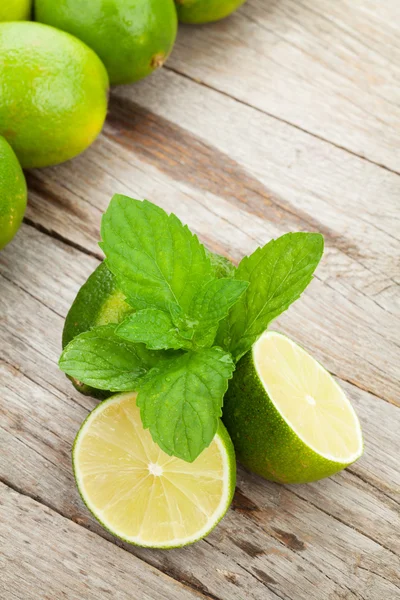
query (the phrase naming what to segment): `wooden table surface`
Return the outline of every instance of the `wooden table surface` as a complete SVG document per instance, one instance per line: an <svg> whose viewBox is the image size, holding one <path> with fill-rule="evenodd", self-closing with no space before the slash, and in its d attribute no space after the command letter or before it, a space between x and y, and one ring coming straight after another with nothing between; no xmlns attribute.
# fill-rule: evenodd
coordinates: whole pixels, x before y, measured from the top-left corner
<svg viewBox="0 0 400 600"><path fill-rule="evenodd" d="M219 23L201 27L180 27L176 47L166 67L138 84L112 90L109 115L102 135L84 155L60 166L27 173L30 192L26 219L14 241L0 255L0 473L0 596L2 600L102 600L107 598L149 600L394 600L400 598L400 542L399 401L400 111L400 1L394 0L249 0L234 16ZM270 483L239 468L236 496L228 515L208 538L183 550L153 551L119 544L96 523L80 501L71 471L70 450L77 429L96 401L76 393L57 366L63 320L78 289L102 258L98 243L100 217L115 192L148 199L179 215L210 248L237 260L272 237L293 230L316 230L325 234L326 254L308 291L274 326L300 342L336 376L358 410L365 436L365 454L359 462L334 477L310 485L284 486Z"/></svg>

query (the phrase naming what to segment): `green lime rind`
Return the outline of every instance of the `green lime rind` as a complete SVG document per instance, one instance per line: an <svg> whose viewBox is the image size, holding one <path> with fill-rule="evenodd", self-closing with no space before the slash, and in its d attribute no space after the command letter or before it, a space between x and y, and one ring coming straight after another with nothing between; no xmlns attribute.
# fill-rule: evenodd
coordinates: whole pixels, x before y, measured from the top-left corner
<svg viewBox="0 0 400 600"><path fill-rule="evenodd" d="M256 371L252 349L239 362L224 399L223 420L232 439L238 460L249 470L269 480L281 483L294 484L311 482L333 475L351 464L361 456L362 452L353 460L343 463L330 460L316 453L299 438L282 416L269 397Z"/></svg>
<svg viewBox="0 0 400 600"><path fill-rule="evenodd" d="M95 326L121 322L124 318L134 310L126 301L122 293L118 290L115 279L104 261L102 262L89 277L80 289L67 315L64 326L62 337L62 346L63 348L73 339L78 335L86 331Z"/></svg>
<svg viewBox="0 0 400 600"><path fill-rule="evenodd" d="M81 488L76 457L77 447L81 435L85 430L91 419L98 411L102 411L107 405L107 403L117 401L121 396L130 395L131 391L126 394L117 394L110 397L95 408L86 418L82 424L75 438L72 450L72 461L73 471L78 491L83 502L89 511L93 516L102 526L106 530L114 536L132 545L136 546L163 549L168 549L179 548L190 545L204 538L213 530L226 514L231 504L235 492L236 482L236 465L235 450L228 432L221 420L216 435L220 441L227 460L229 478L225 492L225 498L224 502L210 527L199 536L193 536L188 540L181 544L177 544L173 541L167 544L155 545L138 543L129 538L118 534L109 527L102 520L96 513L95 509L91 507L90 502L83 492Z"/></svg>
<svg viewBox="0 0 400 600"><path fill-rule="evenodd" d="M0 22L0 135L4 136L13 148L23 168L43 167L58 164L77 156L91 144L101 131L107 111L109 81L105 67L94 51L72 35L40 23L24 21Z"/></svg>
<svg viewBox="0 0 400 600"><path fill-rule="evenodd" d="M127 315L133 312L133 308L125 302L124 296L117 288L115 279L104 261L94 271L80 289L66 317L62 337L62 348L78 335L91 329L92 327L121 322ZM78 381L72 377L68 377L76 389L83 394L103 400L111 395L111 391L100 390Z"/></svg>
<svg viewBox="0 0 400 600"><path fill-rule="evenodd" d="M29 20L31 15L32 5L32 0L1 0L0 9L0 22L10 21Z"/></svg>
<svg viewBox="0 0 400 600"><path fill-rule="evenodd" d="M177 33L177 17L174 0L100 0L86 1L83 6L82 0L70 0L62 2L54 2L54 0L35 0L35 16L36 20L72 34L81 40L96 52L106 67L112 85L131 83L147 76L162 65L171 53Z"/></svg>
<svg viewBox="0 0 400 600"><path fill-rule="evenodd" d="M220 20L228 16L240 7L247 0L175 0L177 9L178 19L181 23L196 24L200 24L212 22Z"/></svg>
<svg viewBox="0 0 400 600"><path fill-rule="evenodd" d="M26 209L27 201L27 188L25 178L21 167L13 150L6 140L0 136L0 250L4 248L14 237L20 226Z"/></svg>

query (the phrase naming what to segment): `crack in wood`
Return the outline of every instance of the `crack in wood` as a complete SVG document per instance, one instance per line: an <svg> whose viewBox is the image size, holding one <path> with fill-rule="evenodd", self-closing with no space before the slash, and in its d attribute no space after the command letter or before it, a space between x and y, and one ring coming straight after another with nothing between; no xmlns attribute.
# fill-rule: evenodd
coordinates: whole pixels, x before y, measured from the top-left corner
<svg viewBox="0 0 400 600"><path fill-rule="evenodd" d="M86 255L93 257L100 261L104 259L101 254L94 253L83 246L61 235L57 232L53 230L49 229L27 217L24 217L23 222L28 225L32 227L41 233L49 236L57 241L62 243L79 251Z"/></svg>

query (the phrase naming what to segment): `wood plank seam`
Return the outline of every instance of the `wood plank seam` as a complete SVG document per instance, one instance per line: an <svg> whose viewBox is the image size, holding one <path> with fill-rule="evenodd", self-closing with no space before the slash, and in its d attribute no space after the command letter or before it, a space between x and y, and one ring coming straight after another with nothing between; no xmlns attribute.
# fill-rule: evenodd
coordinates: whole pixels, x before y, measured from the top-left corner
<svg viewBox="0 0 400 600"><path fill-rule="evenodd" d="M33 220L27 217L24 217L23 222L29 226L46 235L71 247L79 251L88 256L93 257L101 261L103 258L100 253L98 254L92 252L79 244L77 244L54 231L51 230L44 227L39 223L34 222Z"/></svg>
<svg viewBox="0 0 400 600"><path fill-rule="evenodd" d="M316 133L306 129L297 124L276 115L251 104L241 99L200 80L180 71L179 70L168 65L163 65L165 69L187 79L193 83L205 87L242 105L252 109L277 121L285 124L312 137L328 144L334 147L373 165L383 169L389 172L400 176L400 172L384 164L375 161L333 141Z"/></svg>
<svg viewBox="0 0 400 600"><path fill-rule="evenodd" d="M341 518L336 515L333 515L320 506L319 506L314 503L309 499L306 501L313 506L317 510L322 512L328 516L333 518L347 527L349 527L358 533L368 538L372 541L385 549L396 557L398 556L394 551L382 543L383 542L378 541L371 536L355 527L355 526L345 522ZM292 493L300 499L304 501L304 498L295 492L292 486L291 488L287 488Z"/></svg>
<svg viewBox="0 0 400 600"><path fill-rule="evenodd" d="M211 594L203 592L169 575L165 572L158 569L138 556L134 555L135 560L145 565L154 571L158 570L168 579L169 579L179 586L186 589L200 598L203 598L211 600L223 600L223 599ZM28 494L7 482L0 478L0 483L17 495L27 498L33 502L56 514L60 517L80 528L82 528L81 524L68 518L52 506L45 503ZM92 535L98 535L88 528L82 527ZM111 540L103 537L104 542L114 544ZM121 550L125 550L122 546L116 546Z"/></svg>
<svg viewBox="0 0 400 600"><path fill-rule="evenodd" d="M390 496L386 493L384 484L383 483L382 487L379 487L372 482L363 477L363 476L352 468L348 467L348 471L353 475L359 479L364 483L374 488L375 490L383 495L389 500L396 503L400 508L400 500L396 500L394 497Z"/></svg>
<svg viewBox="0 0 400 600"><path fill-rule="evenodd" d="M65 515L54 506L49 503L45 502L42 498L36 497L19 488L2 477L0 477L0 483L1 483L19 495L26 497L43 506L70 522L90 532L94 535L98 535L98 533L91 530L90 528L86 527L79 522L72 519ZM162 571L164 575L170 578L174 581L196 593L202 598L207 598L211 600L223 600L222 598L201 590L183 581L172 576L166 571ZM115 543L115 540L112 540L106 537L100 536L103 539L109 543L115 545L122 550L126 551L126 548ZM146 565L154 568L152 564L147 562L143 559L135 555L134 555L137 560L144 563Z"/></svg>

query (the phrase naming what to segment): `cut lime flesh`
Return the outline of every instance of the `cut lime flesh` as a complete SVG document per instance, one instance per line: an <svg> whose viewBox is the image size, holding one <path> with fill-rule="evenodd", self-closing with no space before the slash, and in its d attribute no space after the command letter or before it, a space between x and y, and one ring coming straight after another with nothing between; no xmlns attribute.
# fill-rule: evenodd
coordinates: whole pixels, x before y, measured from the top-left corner
<svg viewBox="0 0 400 600"><path fill-rule="evenodd" d="M301 483L315 480L331 475L352 463L361 456L363 449L361 429L357 416L344 392L329 373L303 349L288 338L276 332L267 331L259 339L248 354L239 361L238 367L225 399L223 419L232 438L239 460L251 470L269 479L287 483Z"/></svg>
<svg viewBox="0 0 400 600"><path fill-rule="evenodd" d="M106 529L127 542L146 547L171 548L187 545L207 535L224 515L229 507L235 487L235 461L232 443L222 423L211 445L191 464L166 454L153 442L149 432L143 429L134 392L113 396L95 408L83 424L77 436L73 451L74 471L79 491L87 507Z"/></svg>

